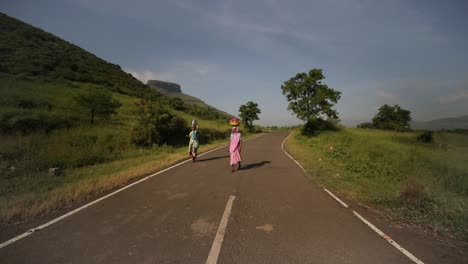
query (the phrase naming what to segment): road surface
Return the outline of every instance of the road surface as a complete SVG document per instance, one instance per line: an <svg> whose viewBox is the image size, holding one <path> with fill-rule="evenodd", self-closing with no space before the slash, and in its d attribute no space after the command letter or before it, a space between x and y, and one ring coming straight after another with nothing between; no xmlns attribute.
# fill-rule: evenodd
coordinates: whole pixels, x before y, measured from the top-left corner
<svg viewBox="0 0 468 264"><path fill-rule="evenodd" d="M231 174L227 148L217 150L200 157L196 163L186 162L116 194L47 227L0 249L0 263L206 263L209 258L214 263L282 263L415 263L357 218L349 208L345 208L334 199L317 184L307 178L301 168L282 151L281 144L289 133L279 132L264 135L243 143L243 168ZM410 241L396 241L406 249L412 248ZM424 256L415 256L424 261Z"/></svg>

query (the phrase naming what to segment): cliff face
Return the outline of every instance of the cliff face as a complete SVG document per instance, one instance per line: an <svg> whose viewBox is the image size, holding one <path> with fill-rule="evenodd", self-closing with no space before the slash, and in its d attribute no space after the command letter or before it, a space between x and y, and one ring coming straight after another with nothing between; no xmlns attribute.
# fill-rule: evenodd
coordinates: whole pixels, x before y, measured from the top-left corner
<svg viewBox="0 0 468 264"><path fill-rule="evenodd" d="M170 93L182 93L180 85L175 83L166 82L158 80L149 80L147 83L147 85L153 88L160 88Z"/></svg>

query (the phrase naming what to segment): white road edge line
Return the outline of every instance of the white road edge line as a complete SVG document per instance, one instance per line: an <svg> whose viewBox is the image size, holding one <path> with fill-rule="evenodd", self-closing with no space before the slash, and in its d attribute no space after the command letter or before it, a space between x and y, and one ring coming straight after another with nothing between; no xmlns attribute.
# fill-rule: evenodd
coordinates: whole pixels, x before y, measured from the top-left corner
<svg viewBox="0 0 468 264"><path fill-rule="evenodd" d="M348 208L348 205L345 203L340 199L336 196L330 191L325 188L322 188L331 196L343 206L343 207Z"/></svg>
<svg viewBox="0 0 468 264"><path fill-rule="evenodd" d="M121 188L111 193L91 202L80 207L48 222L35 228L33 228L11 239L0 244L0 249L28 236L44 228L62 220L82 210L116 194L122 191L135 185L174 168L192 160L188 159L165 169L161 171L157 172L128 185ZM229 145L223 145L223 146L213 149L199 155L199 157L228 146ZM247 141L254 139L259 137L255 137L245 141Z"/></svg>
<svg viewBox="0 0 468 264"><path fill-rule="evenodd" d="M419 264L425 264L401 246L369 222L355 211L353 210L354 215L357 217L367 225L373 230L385 239L396 248L410 259L416 263ZM305 172L304 168L284 149L284 144L289 137L294 133L292 131L284 140L281 146L282 150L297 164L301 167L301 169ZM325 188L323 188L325 191L341 204L346 208L348 208L347 204L343 202L337 197L335 195Z"/></svg>
<svg viewBox="0 0 468 264"><path fill-rule="evenodd" d="M282 149L284 153L286 153L289 157L291 159L305 172L306 172L305 170L298 161L295 160L284 148L284 144L286 141L294 132L291 132L284 140L281 146ZM322 188L331 196L343 206L346 208L348 208L348 205L342 201L336 196L335 195L325 188Z"/></svg>
<svg viewBox="0 0 468 264"><path fill-rule="evenodd" d="M281 147L284 153L292 160L305 172L305 170L300 163L293 158L284 148L284 144L286 141L294 132L291 132L283 141L281 145Z"/></svg>
<svg viewBox="0 0 468 264"><path fill-rule="evenodd" d="M216 264L219 256L220 251L226 230L226 229L231 212L232 207L235 196L231 195L229 198L220 223L214 240L208 257L206 263L207 264Z"/></svg>
<svg viewBox="0 0 468 264"><path fill-rule="evenodd" d="M414 262L418 264L424 264L424 263L409 252L384 233L377 228L355 211L353 210L354 215L357 217L367 225L373 230L401 252Z"/></svg>

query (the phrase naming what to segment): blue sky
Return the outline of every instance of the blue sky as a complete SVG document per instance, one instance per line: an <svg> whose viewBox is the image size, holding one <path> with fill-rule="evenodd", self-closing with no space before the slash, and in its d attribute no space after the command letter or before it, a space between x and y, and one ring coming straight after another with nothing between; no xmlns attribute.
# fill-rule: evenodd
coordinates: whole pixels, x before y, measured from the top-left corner
<svg viewBox="0 0 468 264"><path fill-rule="evenodd" d="M157 79L179 83L185 93L193 95L218 108L237 116L239 106L249 101L257 102L262 112L258 125L291 125L301 123L287 109L287 102L280 88L282 83L297 73L316 68L324 69L326 85L343 92L337 108L343 123L348 124L370 120L383 103L398 104L411 111L414 120L428 120L437 118L468 115L468 1L436 1L400 0L384 1L362 0L297 0L293 1L261 0L204 1L190 0L157 1L153 0L126 1L122 0L1 0L0 7L1 11L72 42L106 60L117 64L141 80Z"/></svg>

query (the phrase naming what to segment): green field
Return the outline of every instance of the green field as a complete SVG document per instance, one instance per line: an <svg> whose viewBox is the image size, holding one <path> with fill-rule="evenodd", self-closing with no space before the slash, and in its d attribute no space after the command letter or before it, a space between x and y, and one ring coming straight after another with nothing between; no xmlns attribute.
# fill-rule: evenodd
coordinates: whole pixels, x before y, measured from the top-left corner
<svg viewBox="0 0 468 264"><path fill-rule="evenodd" d="M468 135L449 133L435 133L433 143L421 143L416 138L421 133L413 132L404 133L375 130L342 128L335 132L325 132L315 137L306 137L297 132L286 143L286 150L303 165L309 175L325 186L349 198L373 208L390 219L411 225L423 226L439 233L467 241L468 237Z"/></svg>

